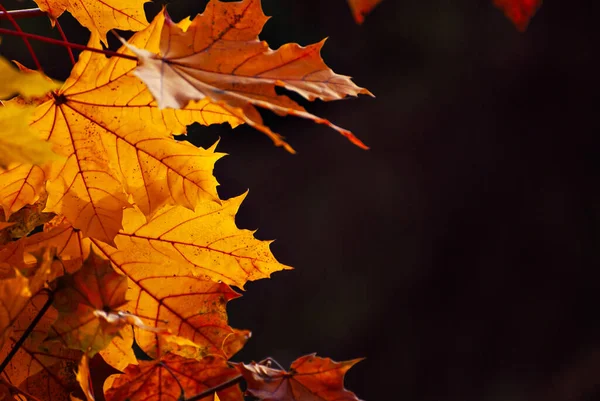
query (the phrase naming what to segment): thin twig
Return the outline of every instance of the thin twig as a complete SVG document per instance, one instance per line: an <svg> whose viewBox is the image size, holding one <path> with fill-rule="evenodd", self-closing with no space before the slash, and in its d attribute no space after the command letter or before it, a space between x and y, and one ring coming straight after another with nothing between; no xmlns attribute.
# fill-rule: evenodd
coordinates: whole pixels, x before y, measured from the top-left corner
<svg viewBox="0 0 600 401"><path fill-rule="evenodd" d="M0 14L0 20L8 19L11 17L15 19L31 18L32 17L45 16L46 12L43 11L38 8L33 8L29 9L10 10L6 13Z"/></svg>
<svg viewBox="0 0 600 401"><path fill-rule="evenodd" d="M46 292L48 294L48 298L44 304L30 324L23 333L19 339L18 339L9 353L5 358L0 365L0 373L2 373L6 367L7 367L11 360L18 351L34 329L40 320L44 315L53 302L54 296L53 292L47 289L42 289L41 293L42 292Z"/></svg>
<svg viewBox="0 0 600 401"><path fill-rule="evenodd" d="M23 32L19 32L12 30L8 29L0 28L0 34L8 35L13 36L17 36L34 39L47 43L59 45L64 47L68 47L83 50L87 50L92 52L104 54L109 56L113 56L127 59L132 60L137 60L137 57L109 50L94 48L79 44L70 42L64 42L61 40L54 39L39 35Z"/></svg>
<svg viewBox="0 0 600 401"><path fill-rule="evenodd" d="M38 70L42 73L43 69L31 45L29 41L25 36L21 36ZM19 25L14 18L0 2L0 10L4 16L5 15L10 22L19 33L23 33L23 32Z"/></svg>
<svg viewBox="0 0 600 401"><path fill-rule="evenodd" d="M206 390L194 396L185 399L184 401L197 401L209 396L216 392L220 391L240 383L243 379L242 375L239 375L219 385Z"/></svg>
<svg viewBox="0 0 600 401"><path fill-rule="evenodd" d="M58 20L57 21L56 19L55 24L59 32L64 43L69 43L69 42ZM73 52L71 48L67 46L67 50L69 54L70 59L73 65L75 64L75 60Z"/></svg>

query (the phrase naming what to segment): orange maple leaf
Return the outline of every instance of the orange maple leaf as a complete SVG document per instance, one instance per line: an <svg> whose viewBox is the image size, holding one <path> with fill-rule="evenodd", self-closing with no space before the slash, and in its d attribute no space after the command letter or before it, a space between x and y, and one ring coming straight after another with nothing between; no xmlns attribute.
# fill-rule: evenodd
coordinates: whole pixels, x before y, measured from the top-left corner
<svg viewBox="0 0 600 401"><path fill-rule="evenodd" d="M112 387L105 392L106 401L156 401L169 399L176 400L184 400L223 383L236 378L238 374L236 369L228 365L225 359L218 357L210 356L197 360L169 353L158 360L149 362L145 361L140 361L139 365L131 365L126 368L124 374L117 376ZM233 386L217 392L220 401L244 401L239 386ZM208 401L213 401L215 394L202 399Z"/></svg>
<svg viewBox="0 0 600 401"><path fill-rule="evenodd" d="M263 241L255 239L253 231L236 228L235 216L245 195L218 202L202 202L194 211L178 206L165 206L159 210L149 220L137 209L127 209L123 220L124 228L114 239L115 247L104 244L94 238L92 242L100 248L123 274L129 275L156 271L179 275L190 275L208 280L219 281L242 288L246 282L270 277L273 272L292 268L278 262L269 249L270 241Z"/></svg>
<svg viewBox="0 0 600 401"><path fill-rule="evenodd" d="M148 215L164 203L179 204L191 208L204 199L217 200L216 180L212 175L213 163L223 155L214 152L214 148L203 150L183 141L174 141L171 135L185 133L187 125L197 122L205 125L227 122L234 128L240 121L215 104L205 101L193 102L182 110L159 110L152 96L142 82L132 74L137 64L134 60L116 57L109 59L95 53L83 52L71 75L62 88L38 107L32 125L42 133L42 140L50 140L57 152L67 157L65 162L40 167L23 164L11 166L8 171L0 171L0 206L4 209L6 217L28 204L36 203L46 192L46 180L50 179L48 191L52 195L48 204L49 210L65 211L68 219L88 234L109 242L120 226L121 209L130 205L125 198L129 193L139 208ZM156 18L152 23L129 40L134 45L157 51L164 19ZM93 35L88 46L100 48L97 36ZM126 54L133 54L124 46L119 52Z"/></svg>
<svg viewBox="0 0 600 401"><path fill-rule="evenodd" d="M290 372L271 368L271 367L256 363L246 364L236 364L236 366L245 379L248 386L247 393L264 401L360 401L355 394L345 389L343 383L343 379L346 372L361 359L339 362L335 362L328 358L321 358L311 354L299 358L291 364Z"/></svg>
<svg viewBox="0 0 600 401"><path fill-rule="evenodd" d="M148 0L104 0L100 1L96 0L34 0L43 11L47 12L53 21L63 14L65 10L70 12L80 23L94 33L99 35L106 45L106 33L113 28L124 30L130 30L137 31L147 26L147 22L143 6Z"/></svg>
<svg viewBox="0 0 600 401"><path fill-rule="evenodd" d="M73 274L64 275L57 280L54 295L54 306L59 312L58 320L53 325L54 333L48 340L61 338L68 347L86 352L90 357L107 346L123 327L131 323L126 319L108 319L109 315L118 312L126 303L125 295L127 291L127 277L119 274L113 270L109 261L98 256L92 251L79 270Z"/></svg>
<svg viewBox="0 0 600 401"><path fill-rule="evenodd" d="M51 326L58 313L51 307L43 316L11 361L2 373L2 378L7 382L28 394L41 399L56 401L68 401L70 393L78 387L74 372L82 352L68 349L60 342L49 343L43 342L48 333L52 331ZM21 312L13 325L11 334L0 351L0 361L5 358L24 331L28 327L35 316L39 314L48 298L48 292L40 292L32 298L29 304Z"/></svg>
<svg viewBox="0 0 600 401"><path fill-rule="evenodd" d="M203 13L198 15L186 30L171 21L165 10L158 17L166 19L162 30L159 55L148 49L137 49L135 45L128 44L141 60L136 73L148 86L161 107L183 108L192 100L209 99L217 103L230 113L268 135L276 145L292 149L282 138L265 126L256 107L266 108L280 115L294 115L327 125L336 130L360 147L367 148L352 133L308 112L289 97L277 94L275 90L276 85L295 92L312 101L316 99L328 101L361 94L372 95L369 91L354 84L349 77L335 74L323 61L320 54L324 41L305 47L292 43L275 50L270 49L267 43L259 40L258 36L268 18L264 14L259 0L245 0L238 2L226 2L211 0Z"/></svg>
<svg viewBox="0 0 600 401"><path fill-rule="evenodd" d="M535 14L542 4L542 0L494 0L495 5L504 11L505 15L512 21L519 31L525 31L528 25L530 20Z"/></svg>

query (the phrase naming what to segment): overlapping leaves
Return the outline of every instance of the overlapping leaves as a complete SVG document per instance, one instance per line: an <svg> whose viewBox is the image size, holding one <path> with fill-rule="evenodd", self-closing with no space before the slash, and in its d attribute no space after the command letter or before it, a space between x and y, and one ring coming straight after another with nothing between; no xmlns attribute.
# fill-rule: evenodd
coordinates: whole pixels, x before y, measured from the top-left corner
<svg viewBox="0 0 600 401"><path fill-rule="evenodd" d="M147 25L142 6L145 1L35 0L54 20L66 10L92 31L89 47L101 49L109 28L139 30L112 58L90 51L82 52L67 81L58 90L44 76L23 70L15 77L31 80L32 88L21 88L21 97L5 102L4 112L23 112L0 154L0 295L0 397L43 400L94 399L88 359L99 353L107 363L126 373L106 380L107 400L136 399L194 398L208 390L207 397L227 401L240 401L244 398L237 384L242 378L228 359L243 347L251 332L230 327L225 306L240 295L229 286L243 288L247 282L269 277L274 272L290 268L278 262L269 249L270 242L256 239L253 231L238 228L234 219L245 195L220 200L212 167L222 154L173 139L191 124L229 123L232 127L245 122L278 139L263 123L255 106L308 118L333 127L361 146L351 133L311 114L289 98L275 93L276 85L296 92L308 99L332 100L369 92L354 85L348 77L334 74L318 55L322 43L305 47L290 43L275 51L257 38L266 20L258 0L225 3L211 0L202 16L175 24L163 12ZM166 64L174 71L191 68L191 77L204 70L219 78L199 81L212 87L205 93L182 97L178 90L176 108L169 108L154 86L143 83L136 56L147 54L146 64ZM138 361L132 347L134 342L153 361ZM6 84L2 88L10 96L15 90ZM180 58L189 56L189 63L183 66ZM190 43L191 54L182 54ZM179 83L172 77L170 87Z"/></svg>

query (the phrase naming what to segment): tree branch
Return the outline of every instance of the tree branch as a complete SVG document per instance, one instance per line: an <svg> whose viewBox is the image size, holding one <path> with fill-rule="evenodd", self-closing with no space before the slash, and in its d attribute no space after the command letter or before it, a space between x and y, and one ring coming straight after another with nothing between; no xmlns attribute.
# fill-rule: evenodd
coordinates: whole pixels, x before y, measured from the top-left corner
<svg viewBox="0 0 600 401"><path fill-rule="evenodd" d="M92 52L101 53L110 56L118 57L137 61L137 57L109 50L94 48L79 44L70 42L64 42L64 41L24 32L20 32L4 28L0 28L0 34L12 36L16 36L38 40L43 42L81 50L87 50Z"/></svg>

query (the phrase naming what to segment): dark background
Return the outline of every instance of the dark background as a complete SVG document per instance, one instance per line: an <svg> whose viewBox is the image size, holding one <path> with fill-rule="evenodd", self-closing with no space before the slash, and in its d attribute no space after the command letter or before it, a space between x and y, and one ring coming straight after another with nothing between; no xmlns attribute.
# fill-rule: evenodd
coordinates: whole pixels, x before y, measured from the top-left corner
<svg viewBox="0 0 600 401"><path fill-rule="evenodd" d="M218 163L216 173L223 198L251 189L236 221L243 228L260 228L256 235L262 239L278 239L271 247L280 261L297 268L248 285L242 299L229 303L231 325L253 330L253 338L235 360L251 361L270 355L286 366L296 357L313 352L339 360L367 357L347 374L347 386L366 401L401 400L580 401L600 399L600 328L597 322L600 297L597 269L600 261L597 123L597 5L575 1L546 1L525 33L519 33L488 0L384 1L360 27L354 24L345 0L263 0L264 13L272 16L261 37L275 48L286 42L311 43L329 36L322 56L336 72L350 76L377 96L327 103L304 104L310 111L351 130L372 148L363 152L327 127L290 117L284 119L263 113L272 128L286 137L299 153L293 156L272 145L267 137L247 127L191 127L189 140L204 147L221 138L218 150L231 154ZM65 49L34 44L48 73L63 80L69 63ZM202 11L207 1L173 0L168 9L175 19ZM1 53L34 67L18 39L3 38ZM70 39L85 43L86 33L68 16L61 19ZM48 22L41 18L21 24L29 32L49 34ZM31 2L3 2L8 8L29 7ZM147 6L154 14L163 2Z"/></svg>

